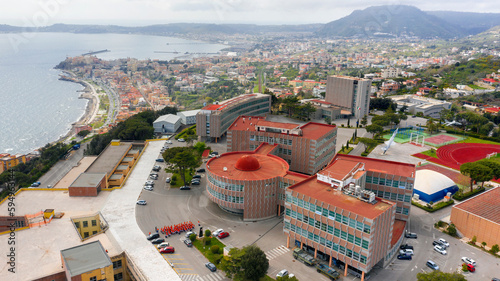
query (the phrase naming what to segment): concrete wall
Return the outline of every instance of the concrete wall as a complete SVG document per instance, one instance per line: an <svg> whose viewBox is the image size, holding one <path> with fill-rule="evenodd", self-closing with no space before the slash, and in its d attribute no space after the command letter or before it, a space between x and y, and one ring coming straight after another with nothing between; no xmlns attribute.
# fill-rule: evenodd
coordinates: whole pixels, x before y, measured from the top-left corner
<svg viewBox="0 0 500 281"><path fill-rule="evenodd" d="M472 239L475 235L478 243L486 242L489 247L496 244L500 244L500 224L494 222L483 218L477 215L470 213L458 208L453 207L451 213L450 220L462 234L466 237Z"/></svg>
<svg viewBox="0 0 500 281"><path fill-rule="evenodd" d="M67 281L66 274L64 271L60 271L62 272L55 273L47 276L32 280L33 281Z"/></svg>

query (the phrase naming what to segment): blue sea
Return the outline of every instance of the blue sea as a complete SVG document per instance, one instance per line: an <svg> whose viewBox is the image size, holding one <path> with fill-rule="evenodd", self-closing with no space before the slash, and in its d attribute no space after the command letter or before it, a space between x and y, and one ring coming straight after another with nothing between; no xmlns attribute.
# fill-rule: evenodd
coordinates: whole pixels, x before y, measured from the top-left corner
<svg viewBox="0 0 500 281"><path fill-rule="evenodd" d="M72 124L80 119L85 111L87 100L79 98L82 85L58 80L60 72L53 68L66 58L80 55L87 52L107 49L111 51L95 55L103 59L129 58L170 60L186 52L195 53L216 53L227 46L217 44L185 44L198 42L168 37L140 35L47 33L21 33L17 34L0 34L0 153L25 154L56 140L68 133ZM159 51L177 52L180 54L164 53L155 53Z"/></svg>

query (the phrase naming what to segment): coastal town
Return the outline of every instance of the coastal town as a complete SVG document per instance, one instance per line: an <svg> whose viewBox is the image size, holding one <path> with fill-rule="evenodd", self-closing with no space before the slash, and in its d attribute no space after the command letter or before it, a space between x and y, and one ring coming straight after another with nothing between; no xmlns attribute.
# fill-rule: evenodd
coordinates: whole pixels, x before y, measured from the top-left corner
<svg viewBox="0 0 500 281"><path fill-rule="evenodd" d="M178 36L191 41L170 43L172 59L101 58L114 50L108 47L69 57L53 66L61 83L79 83L78 98L88 100L85 112L65 136L28 154L0 153L0 245L6 249L6 264L0 271L1 280L135 280L211 281L386 280L498 280L500 248L500 31L498 27L473 35L421 38L409 29L397 35L380 31L369 36L317 36L306 26L293 31L274 31L257 33L189 32ZM227 46L218 52L179 51L182 44L201 44L205 41Z"/></svg>

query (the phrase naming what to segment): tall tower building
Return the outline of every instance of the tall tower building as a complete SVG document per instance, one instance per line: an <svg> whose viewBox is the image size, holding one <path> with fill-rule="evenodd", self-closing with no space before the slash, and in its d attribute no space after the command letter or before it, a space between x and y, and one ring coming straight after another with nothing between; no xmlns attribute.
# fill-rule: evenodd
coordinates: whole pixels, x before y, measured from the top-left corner
<svg viewBox="0 0 500 281"><path fill-rule="evenodd" d="M355 78L357 77L337 76L328 76L326 90L325 101L337 106L341 107L342 110L350 112L356 119L360 119L367 115L368 115L369 109L371 79Z"/></svg>

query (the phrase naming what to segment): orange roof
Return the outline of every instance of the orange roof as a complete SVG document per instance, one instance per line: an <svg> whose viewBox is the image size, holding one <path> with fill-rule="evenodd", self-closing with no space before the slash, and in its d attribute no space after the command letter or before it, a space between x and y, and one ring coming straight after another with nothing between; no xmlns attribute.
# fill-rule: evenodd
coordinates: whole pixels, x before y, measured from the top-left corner
<svg viewBox="0 0 500 281"><path fill-rule="evenodd" d="M237 180L259 180L268 179L280 176L285 176L289 168L288 162L274 155L268 155L258 154L254 152L230 152L222 154L218 157L212 158L207 162L207 167L208 171L216 175L230 179ZM236 168L237 162L239 168L243 167L238 163L243 156L246 157L250 154L255 160L251 161L257 161L261 166L254 170L243 170ZM252 168L256 168L253 163L252 164Z"/></svg>
<svg viewBox="0 0 500 281"><path fill-rule="evenodd" d="M302 136L296 136L308 139L316 140L332 131L332 130L336 130L336 126L312 122L307 123L304 125L289 123L274 122L265 120L265 117L261 116L242 116L244 115L238 117L228 129L228 131L236 130L243 131L256 131L256 126L263 126L290 130L299 127L302 131Z"/></svg>
<svg viewBox="0 0 500 281"><path fill-rule="evenodd" d="M465 201L454 206L453 208L460 209L498 224L500 224L500 188L496 187L472 198Z"/></svg>
<svg viewBox="0 0 500 281"><path fill-rule="evenodd" d="M365 217L369 219L374 219L391 208L396 203L385 201L377 197L375 204L368 203L351 196L347 195L340 191L332 188L327 184L317 180L317 175L314 175L309 178L288 188L293 192L297 192L331 205Z"/></svg>
<svg viewBox="0 0 500 281"><path fill-rule="evenodd" d="M405 229L406 223L405 221L395 219L393 226L393 230L391 242L391 248L395 245L403 233L404 229Z"/></svg>
<svg viewBox="0 0 500 281"><path fill-rule="evenodd" d="M416 166L413 164L391 161L351 155L337 154L334 158L331 163L335 163L336 160L343 160L350 161L361 162L365 164L365 170L375 172L385 173L393 175L398 175L404 177L414 178L415 176ZM330 169L328 167L324 169Z"/></svg>

